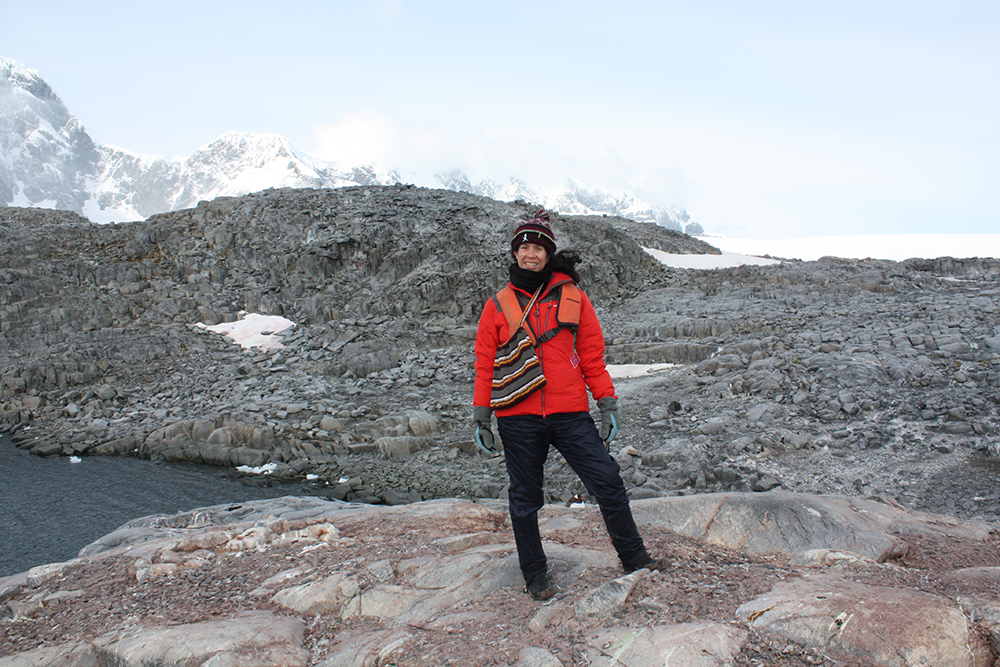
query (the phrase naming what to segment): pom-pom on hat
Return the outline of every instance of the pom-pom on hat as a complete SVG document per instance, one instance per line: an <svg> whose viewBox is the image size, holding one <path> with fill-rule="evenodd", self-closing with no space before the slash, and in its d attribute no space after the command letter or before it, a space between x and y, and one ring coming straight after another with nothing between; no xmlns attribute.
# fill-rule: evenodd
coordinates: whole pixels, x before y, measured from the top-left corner
<svg viewBox="0 0 1000 667"><path fill-rule="evenodd" d="M521 221L516 229L511 242L511 253L516 253L518 247L524 243L532 243L543 246L551 257L556 251L555 235L551 228L549 212L540 208L531 219Z"/></svg>

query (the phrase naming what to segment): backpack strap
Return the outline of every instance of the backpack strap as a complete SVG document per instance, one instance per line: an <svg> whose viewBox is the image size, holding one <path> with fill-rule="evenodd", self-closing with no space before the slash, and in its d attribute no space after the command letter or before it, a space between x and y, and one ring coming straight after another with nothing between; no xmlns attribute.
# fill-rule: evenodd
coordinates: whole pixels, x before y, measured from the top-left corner
<svg viewBox="0 0 1000 667"><path fill-rule="evenodd" d="M513 335L520 326L523 320L524 310L518 300L516 292L508 285L497 293L493 298L495 305L504 315L507 322L510 335ZM537 345L536 339L534 334L530 327L524 327L531 341L532 345Z"/></svg>
<svg viewBox="0 0 1000 667"><path fill-rule="evenodd" d="M556 316L557 327L536 338L530 327L525 328L534 346L538 345L549 340L557 334L561 328L569 328L573 330L574 338L579 324L582 300L580 290L571 280L559 285L560 295ZM513 288L508 284L493 297L495 305L504 315L507 321L509 330L512 334L521 324L524 311Z"/></svg>

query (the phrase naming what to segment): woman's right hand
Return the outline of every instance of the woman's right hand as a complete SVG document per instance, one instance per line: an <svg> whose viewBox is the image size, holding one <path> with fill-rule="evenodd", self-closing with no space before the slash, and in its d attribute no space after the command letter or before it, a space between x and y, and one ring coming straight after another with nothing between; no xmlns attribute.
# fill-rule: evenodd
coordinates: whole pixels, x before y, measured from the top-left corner
<svg viewBox="0 0 1000 667"><path fill-rule="evenodd" d="M488 407L480 406L474 406L473 411L474 433L474 440L477 446L489 455L496 455L497 453L494 440L494 436L491 429L492 409Z"/></svg>

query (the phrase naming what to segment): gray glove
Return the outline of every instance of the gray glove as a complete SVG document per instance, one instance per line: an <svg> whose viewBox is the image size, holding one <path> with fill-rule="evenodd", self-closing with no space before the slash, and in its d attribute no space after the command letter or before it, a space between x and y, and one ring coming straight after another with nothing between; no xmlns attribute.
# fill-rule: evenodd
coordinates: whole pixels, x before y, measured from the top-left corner
<svg viewBox="0 0 1000 667"><path fill-rule="evenodd" d="M473 406L474 440L477 446L489 455L496 455L497 451L495 446L493 433L491 429L491 422L493 410L489 407L479 406Z"/></svg>
<svg viewBox="0 0 1000 667"><path fill-rule="evenodd" d="M616 397L604 397L598 401L597 405L600 411L601 424L600 429L600 437L608 447L619 431L620 420L618 412L618 406Z"/></svg>

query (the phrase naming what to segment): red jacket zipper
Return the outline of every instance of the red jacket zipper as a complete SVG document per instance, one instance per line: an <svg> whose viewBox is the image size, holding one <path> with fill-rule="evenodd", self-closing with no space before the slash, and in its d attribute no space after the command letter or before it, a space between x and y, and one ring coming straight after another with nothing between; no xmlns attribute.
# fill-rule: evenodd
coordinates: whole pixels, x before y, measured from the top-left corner
<svg viewBox="0 0 1000 667"><path fill-rule="evenodd" d="M536 301L534 308L534 314L536 322L536 332L540 332L544 333L548 330L542 325L540 309L540 301ZM542 418L547 417L545 402L546 391L544 385L540 391L541 413ZM543 364L541 344L537 349L539 362ZM548 306L546 313L546 326L552 308Z"/></svg>

